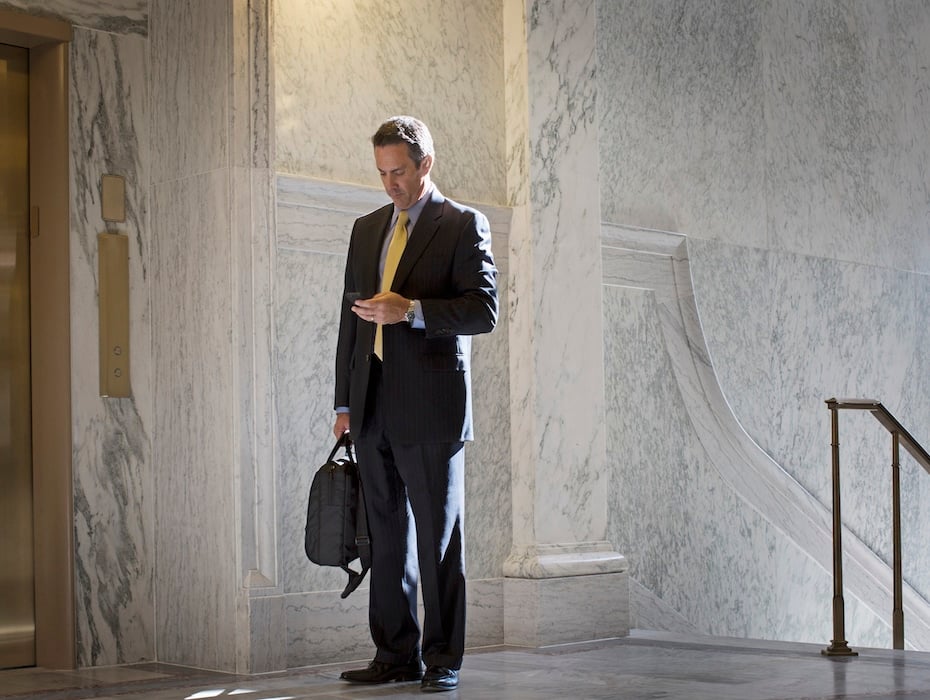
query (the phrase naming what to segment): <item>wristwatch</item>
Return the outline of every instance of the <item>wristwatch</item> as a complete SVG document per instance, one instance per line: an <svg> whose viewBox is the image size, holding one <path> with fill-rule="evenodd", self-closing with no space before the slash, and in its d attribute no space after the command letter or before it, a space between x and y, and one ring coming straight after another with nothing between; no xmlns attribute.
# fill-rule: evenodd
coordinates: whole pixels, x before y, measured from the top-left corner
<svg viewBox="0 0 930 700"><path fill-rule="evenodd" d="M412 325L415 319L415 301L411 300L408 307L407 311L405 313L405 319L408 324Z"/></svg>

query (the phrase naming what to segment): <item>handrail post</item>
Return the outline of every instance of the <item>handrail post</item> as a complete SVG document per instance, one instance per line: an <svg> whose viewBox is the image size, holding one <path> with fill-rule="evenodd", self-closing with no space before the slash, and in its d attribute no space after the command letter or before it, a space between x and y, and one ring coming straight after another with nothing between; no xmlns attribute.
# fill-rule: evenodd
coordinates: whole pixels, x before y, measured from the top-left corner
<svg viewBox="0 0 930 700"><path fill-rule="evenodd" d="M824 656L858 656L857 652L850 649L845 638L845 615L842 576L842 524L840 506L840 471L838 425L838 407L835 399L827 402L831 415L832 476L833 498L833 552L834 584L833 607L833 638L829 647L821 650Z"/></svg>
<svg viewBox="0 0 930 700"><path fill-rule="evenodd" d="M893 610L892 620L893 628L893 649L904 649L903 577L902 564L900 481L899 442L899 433L895 431L892 435L892 470L893 542Z"/></svg>

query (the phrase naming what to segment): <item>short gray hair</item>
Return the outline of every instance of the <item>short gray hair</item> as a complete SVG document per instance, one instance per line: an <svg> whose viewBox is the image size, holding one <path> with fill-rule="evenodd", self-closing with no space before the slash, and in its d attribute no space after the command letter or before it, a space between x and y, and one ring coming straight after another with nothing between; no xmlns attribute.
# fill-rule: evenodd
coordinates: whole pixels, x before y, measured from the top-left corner
<svg viewBox="0 0 930 700"><path fill-rule="evenodd" d="M402 143L407 145L410 157L418 167L425 157L434 155L433 141L429 130L423 122L413 117L401 115L392 117L381 124L372 138L372 143L376 147Z"/></svg>

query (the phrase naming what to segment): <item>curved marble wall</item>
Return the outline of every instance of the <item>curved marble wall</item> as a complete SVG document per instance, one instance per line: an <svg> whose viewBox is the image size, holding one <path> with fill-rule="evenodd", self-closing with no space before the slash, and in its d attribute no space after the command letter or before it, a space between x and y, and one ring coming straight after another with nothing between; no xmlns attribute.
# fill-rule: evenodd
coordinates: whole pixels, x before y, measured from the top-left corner
<svg viewBox="0 0 930 700"><path fill-rule="evenodd" d="M605 221L686 233L695 300L709 365L715 369L722 397L751 439L819 506L830 505L830 426L824 400L833 396L879 398L924 445L930 445L930 384L925 351L930 312L927 161L930 81L930 13L925 2L878 3L807 0L792 3L659 0L648 4L629 1L598 3L602 213ZM829 586L774 540L760 535L770 528L744 512L743 522L716 526L717 548L696 546L717 563L685 559L705 575L670 585L666 562L636 555L645 543L628 534L631 575L705 631L821 641L829 639ZM890 562L890 437L870 416L844 412L840 421L844 520L865 546ZM930 559L925 547L930 479L906 454L903 458L904 576L919 595L930 596ZM890 602L872 602L875 615L848 611L851 644L889 644ZM648 301L629 291L611 291L606 298L616 312L640 314ZM688 439L670 456L660 447L656 460L680 462L690 456ZM764 600L792 588L790 602L779 611ZM788 623L810 598L820 600L819 609ZM722 594L739 579L758 593ZM639 493L641 514L662 499ZM678 552L696 535L685 521ZM666 407L672 433L684 417ZM634 360L652 367L656 356L639 352ZM707 612L687 613L703 595ZM761 536L759 546L745 552L745 543ZM766 521L777 522L777 512L761 511ZM739 512L716 503L714 512ZM655 365L656 382L667 374ZM731 550L744 556L721 560ZM614 340L614 352L627 352Z"/></svg>
<svg viewBox="0 0 930 700"><path fill-rule="evenodd" d="M739 425L721 390L706 346L691 278L693 272L684 236L607 225L604 244L605 314L612 322L606 337L609 445L613 460L611 536L629 553L634 578L653 595L640 596L646 602L666 604L671 629L682 629L681 616L698 630L708 634L827 642L832 634L832 512L760 448ZM844 532L847 638L859 645L890 646L891 581L887 565L859 538ZM930 644L930 606L911 586L905 592L907 642L923 650ZM666 627L663 615L634 604L634 625Z"/></svg>
<svg viewBox="0 0 930 700"><path fill-rule="evenodd" d="M751 250L712 241L697 241L691 247L692 268L702 321L720 381L734 412L755 441L823 504L831 503L830 415L823 400L835 396L880 399L925 448L930 444L930 382L926 354L930 316L930 277L873 266L772 251ZM846 411L840 413L839 427L844 522L887 562L891 562L891 437L869 414ZM930 595L930 553L925 546L930 530L930 476L902 451L902 515L904 576L924 597Z"/></svg>

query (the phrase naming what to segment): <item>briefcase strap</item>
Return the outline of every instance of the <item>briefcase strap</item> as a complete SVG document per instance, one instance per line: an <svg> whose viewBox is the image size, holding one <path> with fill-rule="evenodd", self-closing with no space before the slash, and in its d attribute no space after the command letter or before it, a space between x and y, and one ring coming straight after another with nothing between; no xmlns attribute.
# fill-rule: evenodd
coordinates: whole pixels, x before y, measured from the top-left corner
<svg viewBox="0 0 930 700"><path fill-rule="evenodd" d="M337 441L328 457L327 462L332 462L339 449L345 447L348 457L352 462L356 462L352 449L352 441L349 433L345 432Z"/></svg>
<svg viewBox="0 0 930 700"><path fill-rule="evenodd" d="M361 482L359 480L359 500L357 505L356 526L356 536L355 540L362 571L357 572L345 565L341 567L348 576L347 584L340 597L345 599L361 584L370 568L371 564L371 548L367 525L367 516Z"/></svg>
<svg viewBox="0 0 930 700"><path fill-rule="evenodd" d="M371 546L367 520L367 514L364 493L361 480L359 477L358 488L358 500L356 522L356 536L355 540L358 550L360 561L364 571L369 570L371 565Z"/></svg>

